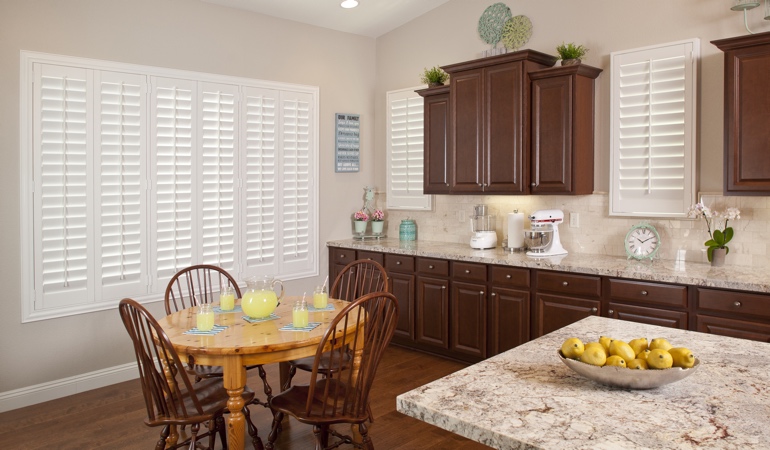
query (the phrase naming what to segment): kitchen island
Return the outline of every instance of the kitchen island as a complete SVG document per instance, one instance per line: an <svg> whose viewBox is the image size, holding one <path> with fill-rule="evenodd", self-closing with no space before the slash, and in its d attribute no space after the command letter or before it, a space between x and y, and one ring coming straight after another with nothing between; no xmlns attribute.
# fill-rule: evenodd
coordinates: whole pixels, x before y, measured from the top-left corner
<svg viewBox="0 0 770 450"><path fill-rule="evenodd" d="M757 449L770 447L770 376L767 364L770 344L721 336L591 316L397 397L397 410L405 414L497 449ZM666 337L675 346L689 347L700 360L700 366L692 375L680 381L651 390L627 390L600 385L575 373L560 361L557 352L564 340L576 336L587 342L597 340L601 334L626 341L639 337Z"/></svg>

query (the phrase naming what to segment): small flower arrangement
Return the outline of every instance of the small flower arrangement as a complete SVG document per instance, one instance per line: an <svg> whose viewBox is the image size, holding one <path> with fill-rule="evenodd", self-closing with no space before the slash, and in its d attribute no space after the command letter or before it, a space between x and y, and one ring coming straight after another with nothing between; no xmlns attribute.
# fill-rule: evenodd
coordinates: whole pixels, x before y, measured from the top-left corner
<svg viewBox="0 0 770 450"><path fill-rule="evenodd" d="M354 220L358 221L362 221L365 222L369 220L369 216L364 210L360 210L354 213Z"/></svg>
<svg viewBox="0 0 770 450"><path fill-rule="evenodd" d="M728 254L730 249L726 244L733 238L734 234L733 228L727 226L729 221L740 219L740 210L732 207L728 208L722 213L712 210L701 202L692 205L688 212L688 218L695 218L703 217L706 223L710 239L703 244L707 247L707 256L709 261L712 261L714 248L725 249ZM724 218L723 228L720 230L716 221Z"/></svg>
<svg viewBox="0 0 770 450"><path fill-rule="evenodd" d="M383 211L379 209L375 209L371 217L373 221L379 222L384 220L384 213Z"/></svg>

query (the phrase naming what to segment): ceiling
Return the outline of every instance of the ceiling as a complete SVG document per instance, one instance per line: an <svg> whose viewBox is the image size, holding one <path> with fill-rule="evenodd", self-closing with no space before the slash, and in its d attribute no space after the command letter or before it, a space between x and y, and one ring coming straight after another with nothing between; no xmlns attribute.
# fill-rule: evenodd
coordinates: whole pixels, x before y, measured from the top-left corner
<svg viewBox="0 0 770 450"><path fill-rule="evenodd" d="M239 9L336 30L376 38L447 2L449 0L360 0L357 8L347 9L340 7L341 0L202 0L202 1Z"/></svg>

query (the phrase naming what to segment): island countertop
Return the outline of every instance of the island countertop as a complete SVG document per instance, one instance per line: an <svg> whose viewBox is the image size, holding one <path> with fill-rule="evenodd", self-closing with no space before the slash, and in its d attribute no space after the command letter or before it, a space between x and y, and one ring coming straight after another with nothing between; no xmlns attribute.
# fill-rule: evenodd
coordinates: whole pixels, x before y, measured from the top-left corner
<svg viewBox="0 0 770 450"><path fill-rule="evenodd" d="M397 411L498 449L761 449L770 446L770 374L766 362L770 344L592 316L397 397ZM692 375L680 381L651 390L626 390L598 384L575 373L559 360L557 353L564 339L577 336L585 341L598 339L601 334L626 341L639 337L666 337L673 345L689 347L700 360L700 366Z"/></svg>
<svg viewBox="0 0 770 450"><path fill-rule="evenodd" d="M530 257L523 253L508 253L499 248L488 250L476 250L465 244L420 240L403 242L393 238L362 241L353 239L328 241L327 246L355 249L361 250L499 265L503 265L588 274L648 281L653 281L697 286L749 291L761 293L770 293L770 279L767 268L760 268L733 266L713 267L709 264L668 260L656 260L652 262L640 262L619 257L579 253L571 253L562 256L541 258Z"/></svg>

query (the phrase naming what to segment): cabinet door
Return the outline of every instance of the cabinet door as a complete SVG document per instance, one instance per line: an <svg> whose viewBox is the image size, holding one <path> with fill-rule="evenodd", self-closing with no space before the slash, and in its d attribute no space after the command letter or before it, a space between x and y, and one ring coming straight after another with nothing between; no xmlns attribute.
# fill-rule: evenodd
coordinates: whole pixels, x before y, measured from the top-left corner
<svg viewBox="0 0 770 450"><path fill-rule="evenodd" d="M530 329L529 325L530 321L530 296L529 291L497 288L493 287L490 293L489 322L490 328L487 348L488 352L487 356L492 356L501 353L529 341Z"/></svg>
<svg viewBox="0 0 770 450"><path fill-rule="evenodd" d="M591 315L599 315L600 311L600 301L574 298L570 297L552 295L536 294L535 319L533 324L532 339L536 338L578 321Z"/></svg>
<svg viewBox="0 0 770 450"><path fill-rule="evenodd" d="M414 339L414 298L415 276L407 274L390 272L388 275L390 283L391 291L398 301L399 309L398 321L393 339L397 343L411 343Z"/></svg>
<svg viewBox="0 0 770 450"><path fill-rule="evenodd" d="M572 78L568 76L561 76L532 80L532 137L531 184L530 189L532 194L552 193L556 192L565 193L572 191Z"/></svg>
<svg viewBox="0 0 770 450"><path fill-rule="evenodd" d="M450 81L451 87L450 101L452 124L452 172L450 176L451 190L455 192L479 192L483 191L482 178L482 156L483 146L482 125L484 121L482 105L483 93L482 69L462 71L452 76Z"/></svg>
<svg viewBox="0 0 770 450"><path fill-rule="evenodd" d="M450 189L450 176L452 169L450 154L451 149L449 131L449 92L447 87L444 94L425 96L424 109L424 194L435 194L448 193Z"/></svg>
<svg viewBox="0 0 770 450"><path fill-rule="evenodd" d="M450 348L452 352L476 357L480 360L486 357L487 324L486 285L454 282L452 284L450 305L451 325Z"/></svg>
<svg viewBox="0 0 770 450"><path fill-rule="evenodd" d="M610 302L608 306L607 315L611 318L666 327L684 329L688 329L688 313L681 311L674 311L652 308L628 305L620 303Z"/></svg>
<svg viewBox="0 0 770 450"><path fill-rule="evenodd" d="M526 189L527 162L529 131L525 126L528 113L526 109L528 93L524 88L525 84L522 60L510 63L491 66L484 70L484 111L486 119L484 133L484 191L490 193L524 193Z"/></svg>
<svg viewBox="0 0 770 450"><path fill-rule="evenodd" d="M697 313L696 318L697 327L696 331L713 334L751 340L766 342L770 342L770 324L766 323L724 318L698 314Z"/></svg>
<svg viewBox="0 0 770 450"><path fill-rule="evenodd" d="M447 280L424 277L417 277L416 284L415 342L444 349L449 349L449 292Z"/></svg>

